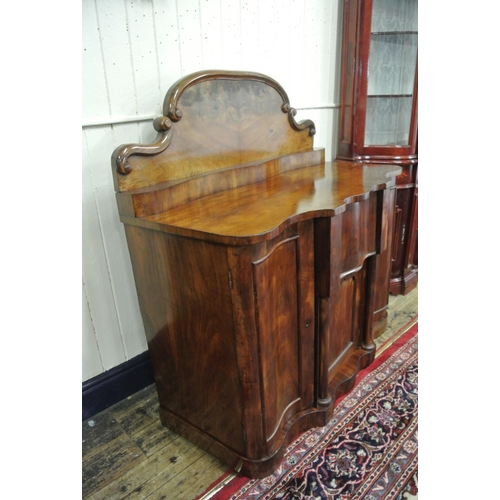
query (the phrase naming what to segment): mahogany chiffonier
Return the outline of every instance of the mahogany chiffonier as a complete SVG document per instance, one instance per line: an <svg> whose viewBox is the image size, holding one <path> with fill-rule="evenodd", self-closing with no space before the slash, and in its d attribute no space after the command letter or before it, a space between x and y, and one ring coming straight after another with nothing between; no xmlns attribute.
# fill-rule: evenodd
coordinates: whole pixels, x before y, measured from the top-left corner
<svg viewBox="0 0 500 500"><path fill-rule="evenodd" d="M287 444L303 430L329 422L336 398L352 389L357 372L373 361L375 348L372 338L375 296L380 285L379 256L388 247L390 222L395 207L395 178L402 170L392 165L355 165L344 161L324 162L324 150L313 148L314 124L309 120L296 123L286 92L276 81L259 73L207 71L188 75L172 85L165 98L163 115L153 122L158 135L153 145L129 144L116 149L112 157L117 204L125 230L160 403L161 423L231 465L240 464L243 473L253 478L269 475L279 464Z"/></svg>

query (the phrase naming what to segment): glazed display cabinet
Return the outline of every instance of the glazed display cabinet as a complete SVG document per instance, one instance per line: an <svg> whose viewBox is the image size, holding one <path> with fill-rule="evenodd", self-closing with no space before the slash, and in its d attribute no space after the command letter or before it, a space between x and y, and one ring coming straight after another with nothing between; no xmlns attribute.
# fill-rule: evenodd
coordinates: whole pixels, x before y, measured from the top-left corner
<svg viewBox="0 0 500 500"><path fill-rule="evenodd" d="M344 4L344 27L342 57L341 100L338 159L367 163L386 163L400 165L403 169L397 180L397 190L392 247L383 258L391 266L389 292L395 295L408 292L416 286L418 275L417 244L418 202L417 172L418 160L417 146L418 120L418 0L346 0Z"/></svg>

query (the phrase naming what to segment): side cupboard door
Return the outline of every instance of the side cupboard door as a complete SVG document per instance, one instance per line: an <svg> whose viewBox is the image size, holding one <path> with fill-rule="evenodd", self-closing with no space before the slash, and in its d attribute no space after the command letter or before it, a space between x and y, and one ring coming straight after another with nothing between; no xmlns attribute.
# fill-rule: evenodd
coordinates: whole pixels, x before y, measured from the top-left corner
<svg viewBox="0 0 500 500"><path fill-rule="evenodd" d="M252 365L251 356L239 356L240 360L248 359L247 365L242 367L244 377L254 388L249 391L246 409L246 434L248 441L248 456L270 455L280 446L289 427L298 413L314 405L314 272L313 221L306 221L291 226L272 240L252 246L247 254L247 267L248 290L252 297L251 318L247 318L246 334L252 337L243 340L247 345L248 349L256 354L257 362Z"/></svg>

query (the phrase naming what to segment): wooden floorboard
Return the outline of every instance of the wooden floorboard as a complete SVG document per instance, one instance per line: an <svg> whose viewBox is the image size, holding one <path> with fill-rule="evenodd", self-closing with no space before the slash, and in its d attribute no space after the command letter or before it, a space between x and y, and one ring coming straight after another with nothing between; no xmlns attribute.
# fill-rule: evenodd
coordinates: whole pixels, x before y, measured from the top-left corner
<svg viewBox="0 0 500 500"><path fill-rule="evenodd" d="M160 424L158 413L159 407L155 388L153 384L82 423L82 499L90 500L192 500L203 492L219 477L228 470L227 466ZM405 296L390 297L387 330L375 342L380 352L400 329L418 314L418 287Z"/></svg>

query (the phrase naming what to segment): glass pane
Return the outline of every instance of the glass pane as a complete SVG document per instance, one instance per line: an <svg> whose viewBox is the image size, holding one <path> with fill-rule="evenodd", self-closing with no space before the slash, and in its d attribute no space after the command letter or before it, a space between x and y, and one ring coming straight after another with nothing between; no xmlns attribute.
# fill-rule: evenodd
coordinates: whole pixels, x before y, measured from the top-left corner
<svg viewBox="0 0 500 500"><path fill-rule="evenodd" d="M417 35L399 34L386 34L378 35L371 36L370 52L368 68L368 95L411 95L413 91L417 50Z"/></svg>
<svg viewBox="0 0 500 500"><path fill-rule="evenodd" d="M417 0L373 0L370 52L368 64L368 92L365 129L365 145L408 145L411 116L411 109L416 67L418 35Z"/></svg>
<svg viewBox="0 0 500 500"><path fill-rule="evenodd" d="M418 0L373 0L372 7L372 32L418 31Z"/></svg>
<svg viewBox="0 0 500 500"><path fill-rule="evenodd" d="M367 105L365 131L365 145L408 145L412 105L412 96L407 97L369 97L367 100Z"/></svg>

